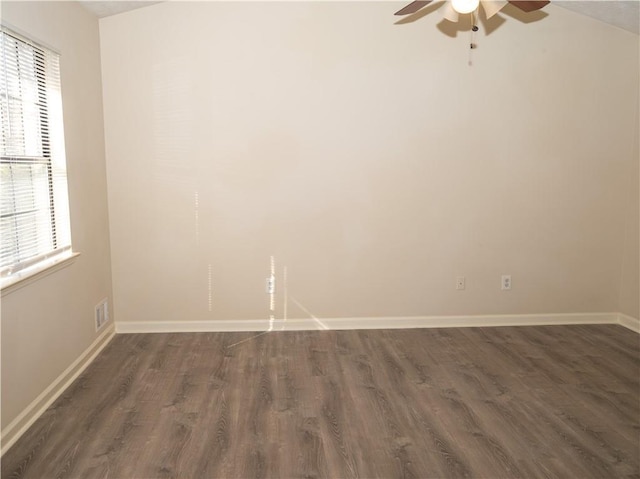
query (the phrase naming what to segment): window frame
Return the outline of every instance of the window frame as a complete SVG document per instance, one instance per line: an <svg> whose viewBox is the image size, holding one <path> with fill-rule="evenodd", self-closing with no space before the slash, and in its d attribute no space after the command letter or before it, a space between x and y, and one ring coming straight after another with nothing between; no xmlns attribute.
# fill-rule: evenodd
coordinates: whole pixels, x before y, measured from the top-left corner
<svg viewBox="0 0 640 479"><path fill-rule="evenodd" d="M33 133L38 138L40 156L28 156L25 145L23 155L13 155L7 141L0 154L0 164L10 169L19 165L45 165L47 174L41 174L29 183L35 195L39 191L44 194L45 188L36 184L38 179L47 181L46 192L49 207L37 209L42 213L50 216L50 232L45 240L52 247L37 245L37 254L22 258L15 253L14 262L0 267L0 293L4 295L34 280L47 275L72 263L80 255L72 250L70 209L68 192L67 177L60 63L60 52L3 23L0 26L0 35L9 37L16 42L21 42L33 52L33 72L26 73L35 77L37 95L34 104L37 108L37 132ZM14 205L10 213L3 217L22 215L16 205L15 185L12 180L11 186L14 190L9 196ZM1 100L7 107L6 113L10 114L9 102L12 95L6 82L6 91L0 92ZM16 52L16 63L9 65L17 69L17 81L21 83L19 52ZM20 119L24 118L22 107L25 103L25 97L21 95L14 99L20 102ZM8 68L6 63L2 64L3 74L8 76ZM4 47L0 57L6 61ZM60 240L59 230L63 230L63 241ZM23 131L23 141L26 142L27 133ZM47 70L51 64L54 68L53 73Z"/></svg>

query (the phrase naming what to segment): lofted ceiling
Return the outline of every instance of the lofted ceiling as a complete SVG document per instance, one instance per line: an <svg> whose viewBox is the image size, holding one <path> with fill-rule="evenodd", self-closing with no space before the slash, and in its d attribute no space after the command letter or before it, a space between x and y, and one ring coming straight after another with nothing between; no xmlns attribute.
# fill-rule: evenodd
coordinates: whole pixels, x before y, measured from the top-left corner
<svg viewBox="0 0 640 479"><path fill-rule="evenodd" d="M635 33L640 35L640 0L604 0L600 1L594 0L578 0L560 1L552 0L553 4ZM85 8L100 18L159 3L158 1L135 0L131 1L109 0L78 0Z"/></svg>
<svg viewBox="0 0 640 479"><path fill-rule="evenodd" d="M555 1L551 0L553 4L613 25L640 35L640 0L618 0L596 1L591 0Z"/></svg>
<svg viewBox="0 0 640 479"><path fill-rule="evenodd" d="M140 8L159 3L161 1L131 0L133 1L110 0L78 0L85 8L100 18L109 16Z"/></svg>

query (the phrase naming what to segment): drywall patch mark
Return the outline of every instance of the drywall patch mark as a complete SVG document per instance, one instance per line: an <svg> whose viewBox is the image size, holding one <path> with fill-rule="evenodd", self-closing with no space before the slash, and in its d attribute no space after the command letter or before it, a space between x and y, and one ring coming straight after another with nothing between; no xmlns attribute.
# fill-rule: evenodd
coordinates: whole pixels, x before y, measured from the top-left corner
<svg viewBox="0 0 640 479"><path fill-rule="evenodd" d="M288 283L287 272L287 268L286 265L283 269L283 290L284 294L283 303L283 319L285 323L287 319L288 296ZM284 324L283 327L284 329Z"/></svg>
<svg viewBox="0 0 640 479"><path fill-rule="evenodd" d="M276 269L274 256L270 256L270 275L267 279L267 293L269 293L269 325L267 330L227 346L224 348L229 349L257 338L273 331L275 324L275 277ZM282 326L278 329L285 332L288 312L288 302L290 300L312 319L317 324L319 329L327 330L331 329L311 312L288 292L288 270L286 266L283 269L283 317Z"/></svg>
<svg viewBox="0 0 640 479"><path fill-rule="evenodd" d="M196 190L194 194L194 205L195 211L194 215L195 225L194 224L195 234L196 244L199 244L199 192Z"/></svg>
<svg viewBox="0 0 640 479"><path fill-rule="evenodd" d="M212 310L212 265L208 263L208 311L211 312Z"/></svg>
<svg viewBox="0 0 640 479"><path fill-rule="evenodd" d="M269 306L269 327L268 331L272 331L273 329L275 317L275 259L273 255L270 258L270 275L268 279Z"/></svg>
<svg viewBox="0 0 640 479"><path fill-rule="evenodd" d="M270 275L269 280L270 288L269 286L270 302L270 306L269 308L271 313L274 314L275 312L275 261L274 256L270 256Z"/></svg>

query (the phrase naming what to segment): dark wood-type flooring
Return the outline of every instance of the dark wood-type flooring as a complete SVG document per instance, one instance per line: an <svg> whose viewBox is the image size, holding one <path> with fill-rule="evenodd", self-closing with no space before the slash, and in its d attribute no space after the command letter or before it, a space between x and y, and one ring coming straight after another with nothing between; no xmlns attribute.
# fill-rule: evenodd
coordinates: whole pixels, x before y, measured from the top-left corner
<svg viewBox="0 0 640 479"><path fill-rule="evenodd" d="M271 332L237 344L256 333L118 334L93 363L2 458L2 478L316 478L446 478L480 477L489 478L640 478L640 358L639 335L616 325L562 326L402 330Z"/></svg>

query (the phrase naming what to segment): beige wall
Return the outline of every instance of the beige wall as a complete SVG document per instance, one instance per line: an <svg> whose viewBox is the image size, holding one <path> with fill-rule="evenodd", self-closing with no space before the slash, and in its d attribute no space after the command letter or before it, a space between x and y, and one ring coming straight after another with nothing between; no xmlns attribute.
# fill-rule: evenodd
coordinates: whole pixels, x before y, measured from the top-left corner
<svg viewBox="0 0 640 479"><path fill-rule="evenodd" d="M104 298L111 298L111 281L101 89L98 22L77 3L43 2L10 2L2 1L2 22L61 53L61 74L73 248L82 255L69 266L2 297L2 371L2 430L90 346L96 338L94 323L94 306Z"/></svg>
<svg viewBox="0 0 640 479"><path fill-rule="evenodd" d="M282 318L282 268L288 267L288 293L318 317L402 316L456 314L597 312L618 311L622 257L635 122L638 81L638 36L550 5L545 20L525 24L511 17L489 37L479 32L472 68L468 66L468 31L450 39L436 28L437 14L408 25L393 25L396 3L289 2L275 3L178 2L161 4L100 20L115 308L119 321L170 321L266 318L270 311L264 284L274 254L279 282L276 317ZM513 276L513 291L500 292L500 274ZM455 291L456 275L467 277L466 291ZM288 317L308 317L290 302Z"/></svg>
<svg viewBox="0 0 640 479"><path fill-rule="evenodd" d="M625 233L620 294L620 301L619 312L640 320L640 280L639 276L640 250L640 149L637 133L633 151L633 166L628 179L629 183L629 193L627 205L627 221ZM635 132L640 131L640 126L638 122L638 116L636 116ZM637 100L636 105L640 104Z"/></svg>

